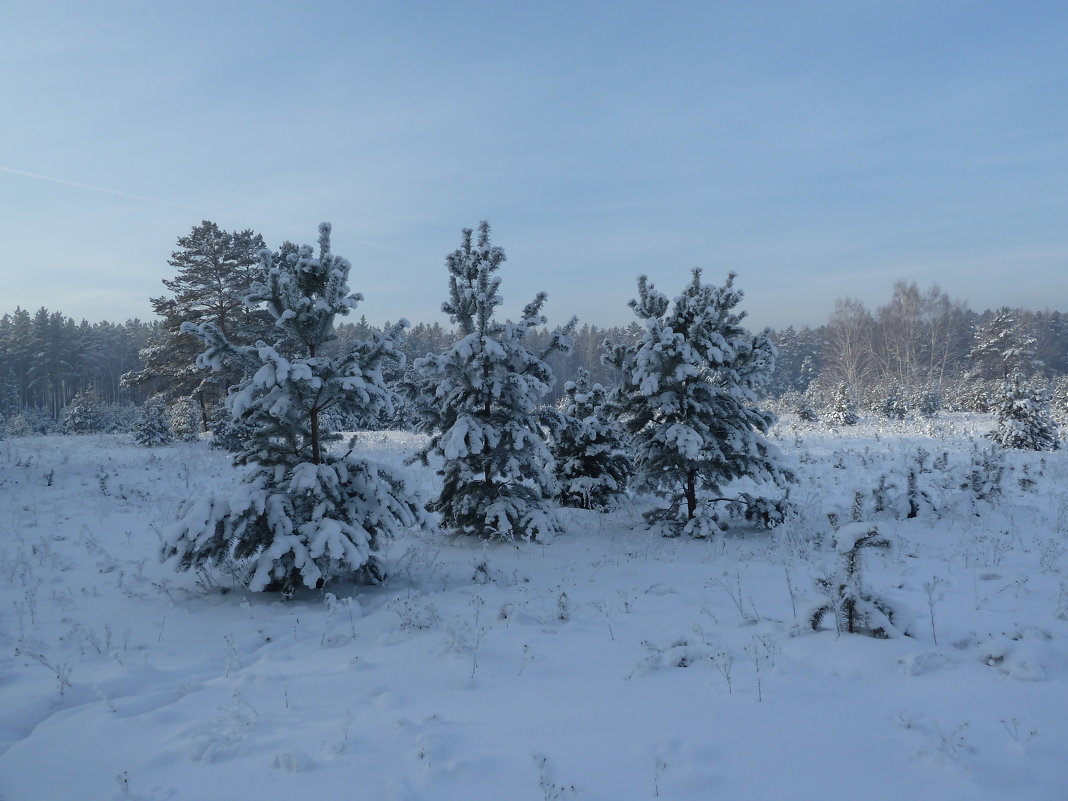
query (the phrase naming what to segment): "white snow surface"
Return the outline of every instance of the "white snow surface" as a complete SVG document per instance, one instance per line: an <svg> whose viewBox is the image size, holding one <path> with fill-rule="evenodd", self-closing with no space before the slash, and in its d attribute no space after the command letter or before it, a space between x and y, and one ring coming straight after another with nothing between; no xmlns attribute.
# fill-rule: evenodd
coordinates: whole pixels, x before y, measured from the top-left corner
<svg viewBox="0 0 1068 801"><path fill-rule="evenodd" d="M1003 496L994 503L974 500L964 485L973 443L992 424L986 416L945 415L931 423L866 422L839 432L784 420L772 434L800 478L792 493L800 515L772 532L739 527L710 541L659 538L642 527L643 497L609 514L563 509L564 532L549 543L486 543L413 532L391 544L385 560L392 577L383 586L304 591L291 601L230 588L227 575L178 574L157 561L161 532L173 521L180 502L238 480L225 455L198 441L147 449L118 436L18 438L0 442L0 794L4 801L131 799L151 801L318 798L431 801L799 799L1064 800L1068 788L1068 453L1008 452ZM803 616L822 602L813 580L832 571L839 558L826 514L833 511L848 526L856 490L865 494L862 523L875 525L893 547L864 554L864 585L894 607L909 636L880 640L808 627ZM425 500L436 493L433 470L402 464L424 441L414 434L360 434L360 454L400 471ZM931 454L920 484L935 506L912 519L872 511L871 491L883 473L901 494L919 446ZM1019 485L1024 464L1033 488ZM944 452L949 467L930 470Z"/></svg>

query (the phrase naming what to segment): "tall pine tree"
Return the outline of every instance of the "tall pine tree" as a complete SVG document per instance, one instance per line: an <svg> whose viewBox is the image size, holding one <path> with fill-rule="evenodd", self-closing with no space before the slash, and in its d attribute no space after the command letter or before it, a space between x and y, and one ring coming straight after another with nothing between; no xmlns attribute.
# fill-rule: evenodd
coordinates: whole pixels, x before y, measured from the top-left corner
<svg viewBox="0 0 1068 801"><path fill-rule="evenodd" d="M710 536L724 524L716 503L727 501L744 508L745 514L770 525L782 515L781 504L747 496L722 497L728 483L741 477L783 485L791 476L779 463L779 450L764 438L775 417L758 406L757 392L768 381L774 368L775 350L767 331L754 336L740 324L745 314L734 311L743 294L733 286L733 272L721 288L701 283L701 271L694 268L692 281L672 304L642 276L638 283L639 297L629 303L646 328L637 345L613 345L605 359L623 373L614 401L615 411L631 437L640 486L666 499L669 504L648 514L647 519L665 533Z"/></svg>
<svg viewBox="0 0 1068 801"><path fill-rule="evenodd" d="M347 314L363 296L348 293L349 261L330 253L329 224L320 225L319 255L306 245L276 264L267 250L261 254L265 283L253 284L249 299L264 305L281 337L273 346L260 341L255 347L234 345L214 323L188 324L183 329L208 345L197 364L219 370L229 358L241 363L250 377L231 390L226 402L233 418L251 430L234 459L248 470L234 495L192 499L184 508L181 518L162 550L164 559L175 559L180 570L218 564L233 567L251 590L280 591L288 597L301 586L316 587L338 577L377 581L382 575L378 552L383 540L401 529L419 524L422 517L399 481L374 464L354 456L355 439L343 453L328 446L341 437L328 426L332 411L388 411L393 399L380 371L384 360L394 352L405 321L384 332L372 332L368 340L354 340L332 355L324 355L334 337L334 317Z"/></svg>
<svg viewBox="0 0 1068 801"><path fill-rule="evenodd" d="M211 324L232 343L251 344L261 337L270 339L270 317L243 303L253 284L262 278L259 252L265 248L262 236L250 230L228 232L206 219L187 236L180 237L168 263L177 270L176 277L162 281L171 294L150 298L154 312L163 319L155 340L140 352L142 369L126 374L124 381L129 385L160 394L168 401L191 396L199 407L202 429L207 427L210 407L225 397L227 388L242 378L241 367L234 362L222 363L219 371L207 373L194 364L202 346L197 338L183 330L184 324Z"/></svg>
<svg viewBox="0 0 1068 801"><path fill-rule="evenodd" d="M476 241L472 229L464 229L461 247L447 257L450 296L443 309L458 328L462 338L442 355L429 355L415 362L416 375L409 375L408 386L416 407L433 436L420 456L426 464L433 453L442 459L443 486L439 497L427 507L440 513L445 526L457 532L501 539L534 539L548 536L559 527L550 505L555 492L553 461L535 408L552 386L553 374L544 360L552 352L569 349L573 323L552 335L546 348L537 356L524 346L524 336L547 322L541 311L547 296L542 292L524 308L519 323L495 321L494 310L501 303L499 269L506 257L502 248L491 244L489 223L481 223Z"/></svg>

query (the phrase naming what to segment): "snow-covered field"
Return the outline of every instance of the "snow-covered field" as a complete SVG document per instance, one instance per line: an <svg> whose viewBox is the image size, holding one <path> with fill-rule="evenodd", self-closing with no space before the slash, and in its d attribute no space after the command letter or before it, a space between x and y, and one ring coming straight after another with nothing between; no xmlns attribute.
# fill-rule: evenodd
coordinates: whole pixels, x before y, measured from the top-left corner
<svg viewBox="0 0 1068 801"><path fill-rule="evenodd" d="M1006 453L1001 497L976 498L990 491L991 465L971 476L987 418L948 415L926 424L867 423L842 433L782 422L775 434L800 478L792 494L801 515L775 531L737 530L711 541L659 539L642 528L642 501L609 515L567 510L567 532L550 543L512 546L415 534L390 546L391 579L385 586L306 594L288 603L231 589L227 575L178 574L158 562L159 537L184 498L235 478L224 454L192 442L148 451L118 436L24 438L0 442L0 797L5 801L128 799L370 799L471 800L786 799L1067 799L1068 791L1068 453ZM839 563L827 512L848 523L859 491L859 516L892 541L891 550L865 555L864 582L898 611L896 622L909 636L882 640L809 628L804 616L823 601L814 581ZM399 467L418 442L412 434L367 434L362 439L372 457L401 468L425 498L433 492L435 475L419 467ZM908 519L908 471L916 471L916 517Z"/></svg>

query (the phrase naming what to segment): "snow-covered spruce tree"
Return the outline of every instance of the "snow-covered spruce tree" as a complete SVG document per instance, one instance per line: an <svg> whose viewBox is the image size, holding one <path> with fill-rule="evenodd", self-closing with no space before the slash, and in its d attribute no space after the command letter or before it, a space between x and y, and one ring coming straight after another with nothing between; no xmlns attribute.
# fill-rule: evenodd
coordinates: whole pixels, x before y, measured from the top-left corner
<svg viewBox="0 0 1068 801"><path fill-rule="evenodd" d="M449 300L441 307L458 327L462 338L442 355L429 355L414 362L415 373L406 376L406 389L432 438L418 457L426 464L433 453L441 457L443 482L439 497L428 505L428 510L439 512L446 527L458 533L501 539L541 539L559 529L551 504L556 491L552 459L537 413L538 402L551 390L553 373L544 360L551 352L568 350L573 323L553 333L544 352L538 355L524 347L524 335L547 322L541 311L547 296L541 292L523 310L519 323L495 321L494 310L501 302L497 272L506 257L502 248L490 244L490 225L482 221L475 240L471 229L464 229L461 247L447 257Z"/></svg>
<svg viewBox="0 0 1068 801"><path fill-rule="evenodd" d="M855 425L860 421L856 411L856 405L852 393L845 383L839 385L830 401L829 407L826 412L824 418L826 423L832 426Z"/></svg>
<svg viewBox="0 0 1068 801"><path fill-rule="evenodd" d="M563 505L585 509L606 509L615 506L623 495L633 470L621 431L605 410L607 392L600 383L591 384L589 371L579 367L576 381L567 381L564 387L563 409L553 433L552 453L555 460L559 502Z"/></svg>
<svg viewBox="0 0 1068 801"><path fill-rule="evenodd" d="M775 350L766 332L754 336L740 324L745 314L734 310L744 295L733 286L733 272L722 287L701 284L701 271L695 268L692 281L669 309L669 301L642 276L638 281L639 298L629 303L646 328L637 345L611 344L605 361L621 371L621 384L613 393L612 407L631 439L639 486L667 499L668 506L646 514L647 521L670 535L710 536L724 526L715 503L725 501L744 506L745 516L772 526L784 512L784 503L743 495L736 498L720 498L727 484L742 477L783 486L792 476L780 464L780 452L764 438L775 417L759 407L757 394L774 370Z"/></svg>
<svg viewBox="0 0 1068 801"><path fill-rule="evenodd" d="M194 498L185 504L180 519L163 548L164 559L175 559L180 570L215 564L233 568L252 591L280 591L288 598L299 586L316 587L337 578L376 581L383 577L377 554L383 539L422 522L421 514L399 481L380 468L353 455L354 441L346 452L330 451L329 444L339 438L324 422L329 411L388 410L392 399L381 374L382 361L393 352L405 320L384 332L373 332L369 340L353 341L333 355L323 356L324 346L334 338L334 317L347 314L363 296L348 293L349 261L330 253L330 225L320 225L319 256L307 245L277 264L266 249L261 255L266 283L253 284L248 303L265 305L287 347L283 356L278 345L234 346L212 322L186 327L208 346L197 362L203 367L217 368L226 356L243 363L250 377L232 389L226 401L233 419L249 423L255 432L233 459L248 468L240 486L231 496Z"/></svg>
<svg viewBox="0 0 1068 801"><path fill-rule="evenodd" d="M133 433L135 441L142 446L151 447L166 445L172 442L173 436L170 428L167 410L161 397L154 397L147 400L141 408Z"/></svg>
<svg viewBox="0 0 1068 801"><path fill-rule="evenodd" d="M1059 446L1059 427L1051 412L1049 391L1026 383L1021 375L1016 374L1004 381L998 395L993 398L992 407L997 426L988 436L996 442L1008 448L1042 451L1056 450Z"/></svg>

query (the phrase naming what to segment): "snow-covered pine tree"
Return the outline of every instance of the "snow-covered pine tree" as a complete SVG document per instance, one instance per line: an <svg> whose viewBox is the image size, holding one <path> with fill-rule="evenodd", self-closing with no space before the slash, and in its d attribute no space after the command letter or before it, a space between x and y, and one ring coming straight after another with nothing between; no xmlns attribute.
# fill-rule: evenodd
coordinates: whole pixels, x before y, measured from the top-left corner
<svg viewBox="0 0 1068 801"><path fill-rule="evenodd" d="M174 439L183 442L194 442L198 440L201 427L201 417L198 403L189 397L176 399L168 408L168 424Z"/></svg>
<svg viewBox="0 0 1068 801"><path fill-rule="evenodd" d="M1053 383L1051 391L1051 410L1055 417L1063 422L1068 414L1068 375L1062 375L1056 379Z"/></svg>
<svg viewBox="0 0 1068 801"><path fill-rule="evenodd" d="M144 447L152 447L166 445L172 442L173 436L170 428L168 411L162 399L158 397L154 397L147 400L142 406L136 422L133 434L136 442Z"/></svg>
<svg viewBox="0 0 1068 801"><path fill-rule="evenodd" d="M251 423L245 420L232 418L225 404L217 409L210 422L212 436L209 441L210 447L224 450L232 454L238 454L247 448L251 440L255 435L255 428Z"/></svg>
<svg viewBox="0 0 1068 801"><path fill-rule="evenodd" d="M552 450L556 466L556 476L559 488L558 499L562 505L586 509L605 509L616 505L624 494L633 470L621 431L615 421L606 413L607 392L600 383L590 383L590 373L579 367L576 380L565 383L562 414L554 430Z"/></svg>
<svg viewBox="0 0 1068 801"><path fill-rule="evenodd" d="M932 387L924 391L918 400L917 407L921 416L928 419L935 417L942 408L943 404L943 400L942 395L938 388Z"/></svg>
<svg viewBox="0 0 1068 801"><path fill-rule="evenodd" d="M226 401L233 419L249 423L255 432L234 459L248 468L239 488L231 496L194 498L185 504L179 521L162 548L163 559L175 559L180 570L216 564L233 568L252 591L280 591L288 598L299 586L318 587L333 579L381 580L382 572L378 554L382 541L401 529L421 524L423 517L400 481L378 466L354 456L355 440L341 454L328 448L339 437L325 422L330 411L388 411L392 398L380 371L407 322L402 320L386 332L372 332L368 340L353 340L335 354L324 355L324 346L334 338L334 317L347 314L363 297L347 288L350 262L330 252L330 225L320 225L319 257L306 245L277 264L266 249L261 255L266 283L253 284L249 304L264 304L286 346L284 356L279 345L236 346L211 322L185 328L208 345L197 363L217 370L225 356L243 363L250 377L232 389Z"/></svg>
<svg viewBox="0 0 1068 801"><path fill-rule="evenodd" d="M828 425L837 426L848 426L855 425L860 421L856 411L856 404L848 384L842 383L837 388L832 397L824 418Z"/></svg>
<svg viewBox="0 0 1068 801"><path fill-rule="evenodd" d="M439 497L428 505L428 510L440 512L444 524L455 532L508 540L545 538L559 528L551 503L556 491L552 458L537 413L537 404L551 389L554 375L544 360L551 352L568 350L574 322L554 333L540 356L524 347L524 335L547 322L541 311L547 296L541 292L523 310L519 323L495 321L494 310L501 302L497 272L506 257L502 248L491 244L489 223L481 222L476 241L473 230L464 228L461 247L447 257L450 297L442 306L463 337L442 355L429 355L414 362L416 373L407 375L406 388L432 439L418 457L426 464L433 453L441 457L443 482Z"/></svg>
<svg viewBox="0 0 1068 801"><path fill-rule="evenodd" d="M1050 394L1046 389L1026 383L1020 374L1015 374L1002 384L1000 393L993 398L992 409L998 427L987 436L1003 446L1009 448L1043 451L1056 450L1059 446L1059 427L1051 412Z"/></svg>
<svg viewBox="0 0 1068 801"><path fill-rule="evenodd" d="M878 411L885 418L899 421L904 420L908 412L908 406L899 388L895 386L891 386L887 391L885 395L878 403Z"/></svg>
<svg viewBox="0 0 1068 801"><path fill-rule="evenodd" d="M261 281L259 252L265 247L262 236L250 230L228 232L206 219L186 236L180 237L168 263L177 270L175 278L162 280L170 294L149 299L155 312L162 320L152 342L140 351L141 369L123 375L123 384L164 395L168 401L191 397L197 405L200 418L197 431L207 427L210 410L222 400L228 388L243 377L237 365L223 365L220 371L205 372L196 368L195 361L201 345L196 338L184 332L185 323L199 324L210 322L235 344L252 344L259 338L273 336L269 317L245 305L244 300L254 282ZM292 249L283 244L283 253Z"/></svg>
<svg viewBox="0 0 1068 801"><path fill-rule="evenodd" d="M798 394L795 409L799 419L806 423L818 423L820 419L811 397L807 391Z"/></svg>
<svg viewBox="0 0 1068 801"><path fill-rule="evenodd" d="M877 526L861 522L853 522L839 528L835 526L834 543L841 562L832 575L815 578L816 589L827 599L809 614L809 624L813 630L819 630L825 617L833 616L838 633L858 633L882 639L900 636L901 632L894 625L895 612L887 602L870 591L864 584L861 567L861 555L868 550L890 550L891 541L880 536Z"/></svg>
<svg viewBox="0 0 1068 801"><path fill-rule="evenodd" d="M88 434L100 432L103 427L103 416L100 399L93 389L86 389L74 396L64 409L63 420L63 429L66 433L75 434Z"/></svg>
<svg viewBox="0 0 1068 801"><path fill-rule="evenodd" d="M972 378L1007 380L1017 372L1029 374L1042 364L1037 359L1037 341L1025 324L1018 319L1016 313L1008 307L1001 307L986 321L981 324L975 332L973 345L967 357L972 366L969 374Z"/></svg>
<svg viewBox="0 0 1068 801"><path fill-rule="evenodd" d="M733 272L722 287L701 284L701 271L695 268L691 282L672 304L642 276L638 281L639 298L629 303L646 328L637 345L608 344L607 362L621 371L622 383L613 394L613 409L630 436L640 486L668 499L668 506L647 514L647 520L667 533L709 537L724 524L715 504L723 500L747 507L745 511L772 525L783 505L746 495L733 499L720 497L728 483L741 477L782 486L792 477L780 464L780 451L764 437L775 417L758 406L758 393L774 370L775 350L767 331L755 336L740 324L746 314L734 310L744 295L733 286Z"/></svg>

